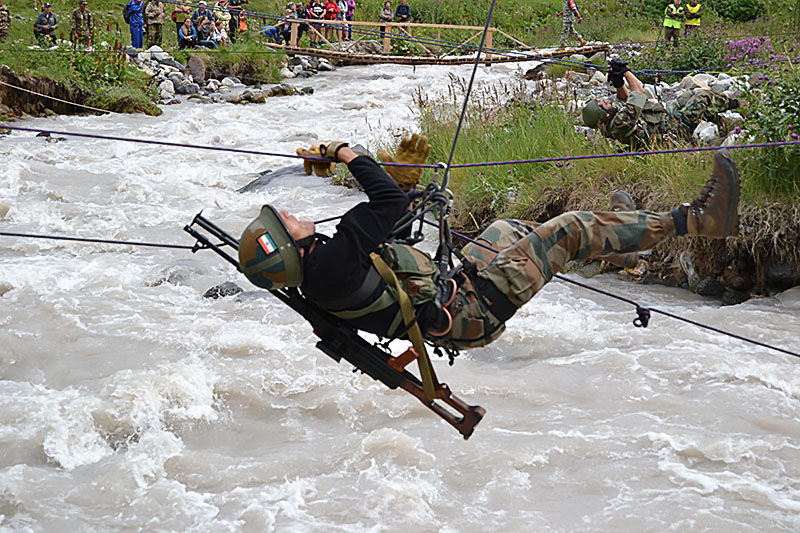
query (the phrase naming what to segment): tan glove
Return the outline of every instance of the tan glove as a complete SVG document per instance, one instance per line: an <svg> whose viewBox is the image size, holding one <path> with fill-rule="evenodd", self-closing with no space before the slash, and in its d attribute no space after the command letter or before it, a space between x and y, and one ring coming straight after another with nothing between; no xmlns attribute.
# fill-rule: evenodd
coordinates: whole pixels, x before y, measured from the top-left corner
<svg viewBox="0 0 800 533"><path fill-rule="evenodd" d="M304 170L307 175L311 175L312 171L318 176L322 177L327 176L333 173L335 169L335 163L331 161L316 161L305 159L304 162ZM307 157L324 158L322 151L323 144L317 143L306 149L301 147L296 149L296 153L303 157Z"/></svg>
<svg viewBox="0 0 800 533"><path fill-rule="evenodd" d="M378 150L378 156L382 162L413 164L425 164L431 152L431 147L427 141L427 137L415 134L410 138L406 137L402 139L394 157L388 152L384 150ZM388 166L383 168L401 187L404 191L408 191L415 187L421 177L423 169L418 167L402 167Z"/></svg>
<svg viewBox="0 0 800 533"><path fill-rule="evenodd" d="M331 159L336 162L341 162L338 158L338 153L341 148L348 147L349 143L338 141L332 141L327 143L319 145L323 156Z"/></svg>

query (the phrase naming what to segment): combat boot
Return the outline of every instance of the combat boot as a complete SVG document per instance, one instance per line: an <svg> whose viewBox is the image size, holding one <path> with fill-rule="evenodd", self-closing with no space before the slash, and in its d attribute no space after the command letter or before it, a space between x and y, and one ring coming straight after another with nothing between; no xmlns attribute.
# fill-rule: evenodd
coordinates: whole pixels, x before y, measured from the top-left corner
<svg viewBox="0 0 800 533"><path fill-rule="evenodd" d="M624 191L615 191L610 196L609 211L616 212L621 212L634 211L636 210L634 202L630 194Z"/></svg>
<svg viewBox="0 0 800 533"><path fill-rule="evenodd" d="M691 204L683 204L679 209L682 214L686 216L686 230L689 235L713 238L720 238L737 235L739 225L738 206L740 195L740 182L737 168L726 148L715 152L712 175L697 197Z"/></svg>

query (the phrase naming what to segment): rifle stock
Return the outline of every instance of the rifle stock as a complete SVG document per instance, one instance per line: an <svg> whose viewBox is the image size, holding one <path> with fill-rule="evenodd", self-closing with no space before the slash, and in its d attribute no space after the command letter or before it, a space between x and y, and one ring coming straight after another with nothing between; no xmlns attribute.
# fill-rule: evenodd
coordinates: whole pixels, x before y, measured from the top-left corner
<svg viewBox="0 0 800 533"><path fill-rule="evenodd" d="M446 384L442 383L436 389L436 399L427 401L422 382L407 370L398 370L390 364L392 354L380 347L370 343L360 336L355 329L319 309L305 299L296 288L269 291L308 321L319 338L316 347L336 361L346 360L357 369L392 389L400 388L410 393L429 409L458 430L465 440L469 438L486 412L482 407L470 405L454 395ZM226 245L238 250L238 241L198 213L191 225L185 226L184 230L191 234L202 246L196 245L194 251L206 248L211 249L239 269L238 261L221 249ZM194 223L223 242L215 244L205 235L193 227Z"/></svg>

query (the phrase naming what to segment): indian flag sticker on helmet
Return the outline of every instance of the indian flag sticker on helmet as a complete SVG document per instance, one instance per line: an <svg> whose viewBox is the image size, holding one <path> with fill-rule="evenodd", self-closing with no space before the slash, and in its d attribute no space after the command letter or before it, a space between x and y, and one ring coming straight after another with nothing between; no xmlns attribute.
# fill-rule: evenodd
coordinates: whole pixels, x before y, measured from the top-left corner
<svg viewBox="0 0 800 533"><path fill-rule="evenodd" d="M270 255L278 249L273 240L268 233L265 233L259 237L257 242L267 255Z"/></svg>

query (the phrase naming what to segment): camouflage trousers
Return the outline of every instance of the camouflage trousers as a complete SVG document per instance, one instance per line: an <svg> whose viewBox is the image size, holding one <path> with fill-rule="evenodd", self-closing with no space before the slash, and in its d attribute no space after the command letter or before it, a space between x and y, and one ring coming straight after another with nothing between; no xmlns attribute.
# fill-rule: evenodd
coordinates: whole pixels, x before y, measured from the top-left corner
<svg viewBox="0 0 800 533"><path fill-rule="evenodd" d="M147 47L149 48L153 46L161 46L162 42L162 24L158 23L152 23L147 25Z"/></svg>
<svg viewBox="0 0 800 533"><path fill-rule="evenodd" d="M532 222L516 220L496 220L478 237L478 241L484 243L498 252L470 243L461 250L466 257L476 263L478 270L477 284L487 280L517 309L528 301L570 261L630 253L649 249L662 240L675 234L674 220L671 213L655 213L644 211L626 212L568 212L539 225ZM459 349L483 346L495 340L504 330L504 324L492 314L491 303L480 297L472 282L464 276L455 299L448 308L454 322L446 339Z"/></svg>
<svg viewBox="0 0 800 533"><path fill-rule="evenodd" d="M567 44L570 37L572 37L580 42L584 39L582 37L575 28L575 18L568 18L564 17L562 24L562 28L560 36L560 46L564 48Z"/></svg>
<svg viewBox="0 0 800 533"><path fill-rule="evenodd" d="M693 91L687 91L668 106L667 113L666 129L680 132L680 136L686 139L691 139L694 130L703 120L719 124L719 114L729 109L730 99L724 95L716 94L708 89Z"/></svg>
<svg viewBox="0 0 800 533"><path fill-rule="evenodd" d="M664 37L665 43L671 43L672 47L677 47L679 43L680 32L680 28L670 27L664 27Z"/></svg>

